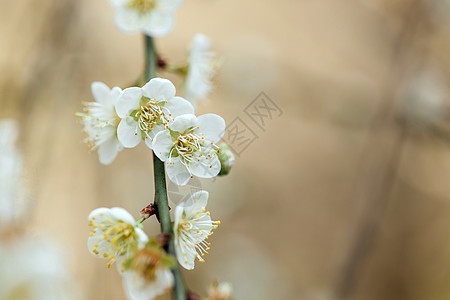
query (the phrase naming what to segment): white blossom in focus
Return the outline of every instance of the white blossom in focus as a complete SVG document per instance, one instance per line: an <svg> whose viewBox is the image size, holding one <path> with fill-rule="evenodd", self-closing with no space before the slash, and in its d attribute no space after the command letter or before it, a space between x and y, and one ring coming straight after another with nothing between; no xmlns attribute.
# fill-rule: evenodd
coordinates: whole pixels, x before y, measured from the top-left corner
<svg viewBox="0 0 450 300"><path fill-rule="evenodd" d="M27 190L24 181L24 174L23 158L16 146L16 142L19 132L19 127L17 121L10 119L0 120L0 231L6 229L15 222L24 217L27 211L28 199Z"/></svg>
<svg viewBox="0 0 450 300"><path fill-rule="evenodd" d="M116 25L122 32L131 34L136 33L143 33L153 37L160 37L168 34L172 29L175 22L175 18L174 14L176 10L182 2L182 0L110 0L110 2L116 10L115 15L115 21Z"/></svg>
<svg viewBox="0 0 450 300"><path fill-rule="evenodd" d="M215 73L215 66L214 66L216 57L214 53L210 51L211 45L210 39L206 36L200 33L195 35L192 41L189 53L188 67L185 84L186 99L195 104L199 100L206 98L212 88L212 84L211 80Z"/></svg>
<svg viewBox="0 0 450 300"><path fill-rule="evenodd" d="M171 269L174 264L174 260L162 250L160 246L155 243L149 242L145 247L141 249L131 258L126 263L126 271L123 273L125 289L128 299L133 300L150 300L162 294L170 289L174 283L174 278Z"/></svg>
<svg viewBox="0 0 450 300"><path fill-rule="evenodd" d="M169 129L158 133L155 137L153 143L153 150L160 160L165 161L167 174L171 181L178 185L185 185L194 176L202 178L211 178L216 176L220 172L221 166L217 153L220 149L216 144L223 136L225 129L225 121L220 116L213 114L205 114L198 117L191 114L187 114L178 117L169 125Z"/></svg>
<svg viewBox="0 0 450 300"><path fill-rule="evenodd" d="M132 148L136 146L144 139L147 146L151 149L153 139L157 133L168 128L169 124L174 121L174 117L184 114L190 114L194 113L194 108L189 102L182 98L175 96L176 90L174 86L169 80L160 78L154 78L142 87L132 87L125 89L117 102L116 107L117 113L122 119L119 124L117 132L119 140L125 147Z"/></svg>
<svg viewBox="0 0 450 300"><path fill-rule="evenodd" d="M23 237L0 246L0 299L5 300L49 300L74 299L78 297L75 294L75 287L68 277L68 273L63 254L58 247L49 241L41 238L35 238Z"/></svg>
<svg viewBox="0 0 450 300"><path fill-rule="evenodd" d="M106 85L100 82L94 82L91 86L92 93L94 97L95 101L85 103L85 113L81 113L75 114L82 117L82 123L84 126L84 131L87 135L85 142L88 144L92 151L96 150L98 153L100 162L103 164L110 164L115 158L118 152L122 150L123 146L119 142L117 136L117 129L120 119L115 110L115 105L122 91L118 86L111 89Z"/></svg>
<svg viewBox="0 0 450 300"><path fill-rule="evenodd" d="M117 260L121 263L118 266L119 271L124 272L123 265L125 260L136 252L138 248L145 244L149 239L142 229L137 226L135 220L127 211L122 208L116 207L112 208L98 208L91 212L89 216L89 224L93 229L88 238L88 249L94 256L109 259L108 267Z"/></svg>
<svg viewBox="0 0 450 300"><path fill-rule="evenodd" d="M220 221L212 221L210 217L210 213L206 211L206 207L209 194L205 191L200 191L191 195L189 199L181 203L175 208L174 219L174 232L176 253L178 262L186 269L190 270L194 269L194 264L196 257L200 262L204 262L202 257L208 253L210 244L205 241L212 234L212 230L216 228L220 223Z"/></svg>

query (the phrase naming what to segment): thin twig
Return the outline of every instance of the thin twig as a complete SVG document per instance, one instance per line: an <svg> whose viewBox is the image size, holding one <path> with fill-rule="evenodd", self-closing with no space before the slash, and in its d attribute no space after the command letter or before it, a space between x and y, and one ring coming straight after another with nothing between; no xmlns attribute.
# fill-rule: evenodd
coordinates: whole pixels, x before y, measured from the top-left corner
<svg viewBox="0 0 450 300"><path fill-rule="evenodd" d="M155 190L155 202L158 208L158 214L162 233L173 237L173 232L172 223L170 217L168 201L166 180L164 164L154 153L153 155ZM145 75L147 81L156 76L157 60L156 49L155 49L152 37L145 36L145 52L146 64ZM177 263L172 270L175 280L173 291L174 291L174 299L179 300L186 300L186 289ZM172 256L176 257L175 249L173 239L170 240L164 249Z"/></svg>

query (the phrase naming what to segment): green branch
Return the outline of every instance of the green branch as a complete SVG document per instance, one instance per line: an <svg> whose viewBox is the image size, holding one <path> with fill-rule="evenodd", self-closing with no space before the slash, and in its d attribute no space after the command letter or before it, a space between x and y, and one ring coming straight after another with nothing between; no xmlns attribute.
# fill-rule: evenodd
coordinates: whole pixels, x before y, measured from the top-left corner
<svg viewBox="0 0 450 300"><path fill-rule="evenodd" d="M153 156L154 171L155 193L155 203L157 204L162 233L166 233L173 237L173 232L172 223L170 217L167 192L166 180L164 164L154 153ZM152 37L149 36L145 36L145 76L147 81L156 76L157 60L157 56ZM176 264L172 271L175 279L174 290L174 300L186 300L186 291L178 264ZM175 248L173 240L172 238L166 248L168 253L176 258Z"/></svg>

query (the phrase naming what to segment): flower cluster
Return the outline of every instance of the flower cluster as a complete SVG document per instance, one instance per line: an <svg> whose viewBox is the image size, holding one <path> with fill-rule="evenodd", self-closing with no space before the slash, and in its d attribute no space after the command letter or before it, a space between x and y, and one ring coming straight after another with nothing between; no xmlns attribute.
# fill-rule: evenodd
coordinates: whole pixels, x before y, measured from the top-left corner
<svg viewBox="0 0 450 300"><path fill-rule="evenodd" d="M165 253L160 244L153 240L150 240L141 228L141 222L135 220L126 210L116 207L110 208L100 208L93 210L89 216L89 224L92 228L88 240L88 249L94 256L110 260L107 264L108 268L115 262L119 273L123 276L125 288L129 299L135 300L146 299L151 299L163 293L173 285L174 279L171 271L175 263L172 257ZM203 255L208 254L210 243L205 242L221 222L211 220L210 215L206 208L209 192L201 191L193 194L188 200L179 204L175 209L174 223L173 227L177 261L184 269L193 270L196 259L204 263Z"/></svg>
<svg viewBox="0 0 450 300"><path fill-rule="evenodd" d="M110 164L123 148L134 148L142 142L154 153L155 177L164 176L163 163L169 180L178 185L186 185L192 177L211 178L228 173L234 161L234 156L225 144L223 152L218 144L225 132L225 120L218 115L210 113L196 116L194 106L198 100L206 98L212 87L211 81L215 71L215 54L210 50L211 44L209 38L201 34L196 35L191 44L187 63L177 67L166 63L160 55L157 61L152 38L168 34L173 26L175 12L182 0L109 0L115 9L115 23L120 30L126 33L142 33L146 35L147 63L155 70L156 66L183 76L185 97L177 96L175 85L167 79L153 78L144 84L139 80L137 86L122 89L118 87L111 88L100 82L94 82L91 87L94 101L85 103L84 111L75 114L80 117L86 136L85 140L92 152L97 151L101 164ZM198 191L185 201L176 206L173 212L173 224L167 205L167 196L163 190L164 201L157 200L141 212L142 216L137 222L123 207L99 208L92 211L88 217L91 230L87 244L90 254L107 260L107 268L114 264L123 279L127 297L132 300L150 300L180 283L176 270L179 265L188 270L194 269L196 260L201 262L210 249L208 239L221 221L213 221L206 209L209 195L208 191ZM142 222L149 218L154 213L161 223L165 234L150 239L143 230ZM208 299L221 300L231 299L227 288L215 286ZM164 203L164 215L159 215L159 206ZM145 78L154 76L153 71L149 71ZM161 191L156 190L157 199L161 198Z"/></svg>
<svg viewBox="0 0 450 300"><path fill-rule="evenodd" d="M100 162L107 165L112 162L121 149L136 147L142 140L161 160L166 162L167 173L171 181L179 185L185 185L194 175L203 178L211 178L217 176L221 170L221 166L218 156L220 148L217 144L224 134L225 128L225 122L220 116L213 114L207 114L195 117L193 107L187 100L177 96L175 87L169 80L160 78L153 78L142 87L132 87L122 90L117 87L110 89L103 83L97 82L92 83L92 91L95 101L85 103L85 112L76 114L81 117L85 132L87 136L85 140L92 150L98 150Z"/></svg>

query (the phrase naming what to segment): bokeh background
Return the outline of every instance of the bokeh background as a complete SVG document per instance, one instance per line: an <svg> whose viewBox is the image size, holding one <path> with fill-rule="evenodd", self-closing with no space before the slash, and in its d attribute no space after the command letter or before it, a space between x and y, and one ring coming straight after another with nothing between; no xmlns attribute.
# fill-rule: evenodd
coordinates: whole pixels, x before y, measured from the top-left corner
<svg viewBox="0 0 450 300"><path fill-rule="evenodd" d="M450 101L448 90L450 70L450 0L300 0L260 1L188 0L177 11L177 24L170 35L156 40L158 50L169 62L184 63L188 44L195 33L201 32L211 37L214 51L222 58L222 67L209 100L199 104L198 114L211 112L222 115L229 125L238 117L258 136L244 151L240 151L230 175L212 180L197 181L192 188L206 188L210 193L209 209L214 218L223 221L212 238L212 248L204 263L184 275L189 288L203 296L212 279L233 283L236 299L358 299L365 300L412 299L442 300L450 298ZM123 35L113 24L113 10L107 1L0 0L0 118L14 118L20 123L19 148L25 159L27 187L32 195L23 224L29 235L45 232L61 245L68 263L67 271L83 299L125 299L119 275L87 252L87 214L99 206L122 206L135 215L151 201L153 193L151 152L143 145L121 152L111 166L103 166L82 141L84 137L73 113L82 109L82 102L91 99L90 87L91 81L102 81L111 86L129 87L143 71L143 38L138 35ZM264 128L259 127L244 110L262 91L283 111L265 119ZM171 201L175 204L191 187L181 189L169 184ZM156 219L145 221L145 229L150 234L160 231ZM181 80L169 74L161 73L176 82L182 95ZM14 233L2 237L5 244Z"/></svg>

